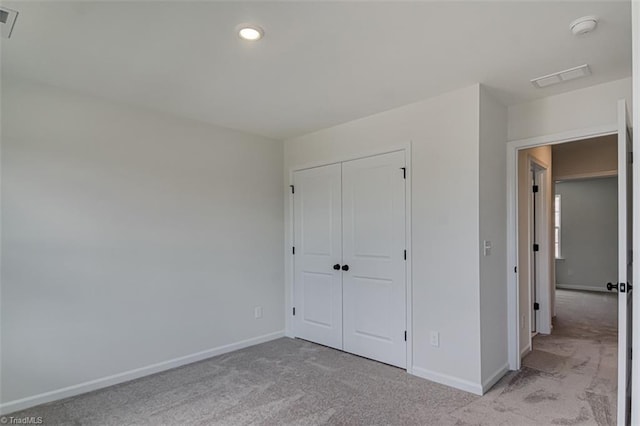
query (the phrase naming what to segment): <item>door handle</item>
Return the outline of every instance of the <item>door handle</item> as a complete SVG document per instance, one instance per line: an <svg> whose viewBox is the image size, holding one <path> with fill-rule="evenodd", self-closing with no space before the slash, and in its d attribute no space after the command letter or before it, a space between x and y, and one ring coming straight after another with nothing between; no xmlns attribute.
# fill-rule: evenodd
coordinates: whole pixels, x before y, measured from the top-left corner
<svg viewBox="0 0 640 426"><path fill-rule="evenodd" d="M340 270L341 265L339 264L335 264L334 266L333 264L333 269L336 270Z"/></svg>
<svg viewBox="0 0 640 426"><path fill-rule="evenodd" d="M612 291L614 289L618 290L618 283L614 284L610 282L608 283L607 283L606 287L608 291Z"/></svg>
<svg viewBox="0 0 640 426"><path fill-rule="evenodd" d="M347 265L343 265L341 269L344 271L348 271L349 270L349 266Z"/></svg>

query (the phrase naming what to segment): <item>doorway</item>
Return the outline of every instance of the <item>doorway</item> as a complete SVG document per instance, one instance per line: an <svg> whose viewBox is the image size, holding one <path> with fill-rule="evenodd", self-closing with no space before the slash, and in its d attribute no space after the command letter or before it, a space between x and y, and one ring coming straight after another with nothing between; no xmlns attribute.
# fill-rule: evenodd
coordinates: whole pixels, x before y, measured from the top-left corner
<svg viewBox="0 0 640 426"><path fill-rule="evenodd" d="M520 320L522 314L519 303L521 291L519 284L521 280L518 244L518 235L521 228L518 224L518 197L519 191L516 177L519 169L518 157L521 150L559 144L584 139L610 135L616 135L617 142L618 188L618 268L616 277L618 306L618 325L617 412L618 424L628 424L630 405L630 345L631 321L629 320L631 312L631 291L632 279L631 275L632 259L630 255L632 227L631 178L631 134L625 101L618 102L618 123L615 125L512 142L508 144L507 168L508 182L508 208L509 212L507 248L509 269L508 273L509 345L509 361L511 369L520 369L521 365L520 345L522 335ZM553 312L553 307L549 307L549 313ZM550 295L549 302L554 303ZM549 287L548 294L553 294Z"/></svg>

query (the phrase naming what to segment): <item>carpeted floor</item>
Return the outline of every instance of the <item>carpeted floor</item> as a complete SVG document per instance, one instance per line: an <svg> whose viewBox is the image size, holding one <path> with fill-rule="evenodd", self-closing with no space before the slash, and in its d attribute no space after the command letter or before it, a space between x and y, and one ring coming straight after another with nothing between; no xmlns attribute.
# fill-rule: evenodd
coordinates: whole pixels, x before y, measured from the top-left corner
<svg viewBox="0 0 640 426"><path fill-rule="evenodd" d="M554 335L535 337L533 350L523 361L523 368L506 376L485 396L479 397L408 375L402 370L307 342L284 338L101 390L11 414L15 417L42 416L46 425L260 425L373 424L458 425L510 425L557 424L562 425L615 424L616 359L615 296L580 292L559 291Z"/></svg>
<svg viewBox="0 0 640 426"><path fill-rule="evenodd" d="M556 290L556 317L553 322L554 328L551 335L537 335L533 341L533 350L523 359L521 371L508 373L488 394L451 414L454 418L463 422L457 424L518 425L616 425L617 379L617 294L562 290Z"/></svg>

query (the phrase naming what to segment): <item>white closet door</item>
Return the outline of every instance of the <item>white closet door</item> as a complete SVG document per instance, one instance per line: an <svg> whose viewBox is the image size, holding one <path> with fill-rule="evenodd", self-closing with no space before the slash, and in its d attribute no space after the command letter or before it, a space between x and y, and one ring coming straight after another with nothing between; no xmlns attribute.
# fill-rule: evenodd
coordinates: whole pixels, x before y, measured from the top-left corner
<svg viewBox="0 0 640 426"><path fill-rule="evenodd" d="M393 365L406 368L406 348L405 333L406 327L405 216L405 181L404 177L405 153L401 151L343 163L343 262L349 269L343 272L343 286L344 350L359 355Z"/></svg>
<svg viewBox="0 0 640 426"><path fill-rule="evenodd" d="M341 265L342 252L341 203L341 164L334 164L326 166L294 172L294 237L295 243L294 268L294 304L295 308L294 323L294 332L297 337L342 350L342 273L340 269L334 269L334 265Z"/></svg>

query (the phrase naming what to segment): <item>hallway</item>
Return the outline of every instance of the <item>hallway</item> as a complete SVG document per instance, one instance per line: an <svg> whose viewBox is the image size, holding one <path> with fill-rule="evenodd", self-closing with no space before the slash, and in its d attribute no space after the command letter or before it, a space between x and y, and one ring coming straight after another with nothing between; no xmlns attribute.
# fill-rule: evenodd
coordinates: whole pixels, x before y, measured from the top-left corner
<svg viewBox="0 0 640 426"><path fill-rule="evenodd" d="M523 361L524 366L558 379L558 384L565 394L567 403L573 400L576 405L571 407L582 415L586 412L593 415L594 420L600 425L614 425L616 419L617 383L617 293L600 293L580 291L557 290L557 315L554 319L554 329L551 336L536 336L533 341L533 350Z"/></svg>
<svg viewBox="0 0 640 426"><path fill-rule="evenodd" d="M533 340L533 351L523 359L521 370L507 375L485 396L454 414L469 424L476 424L478 418L490 416L513 425L538 424L581 425L616 425L617 357L617 294L567 290L556 290L556 315L552 335L538 335ZM495 411L502 412L501 416L496 416Z"/></svg>

